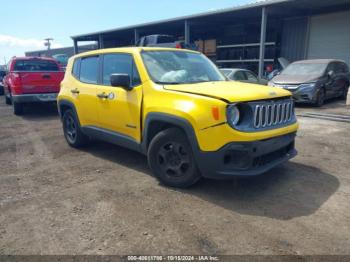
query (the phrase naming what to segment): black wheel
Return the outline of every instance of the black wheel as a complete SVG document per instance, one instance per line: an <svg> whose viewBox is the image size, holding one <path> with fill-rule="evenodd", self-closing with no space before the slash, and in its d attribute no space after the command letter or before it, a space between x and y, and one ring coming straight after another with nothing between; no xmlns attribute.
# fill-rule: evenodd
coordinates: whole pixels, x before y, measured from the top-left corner
<svg viewBox="0 0 350 262"><path fill-rule="evenodd" d="M164 184L168 186L181 188L185 188L190 186L197 182L201 177L195 162L191 146L187 140L185 134L180 130L176 128L172 128L159 132L153 139L150 144L148 151L148 162L150 167L158 179Z"/></svg>
<svg viewBox="0 0 350 262"><path fill-rule="evenodd" d="M15 115L22 115L23 113L23 104L21 103L16 102L12 102L13 106L13 110Z"/></svg>
<svg viewBox="0 0 350 262"><path fill-rule="evenodd" d="M326 97L325 91L322 87L318 92L315 105L318 107L322 107L325 101L325 95Z"/></svg>
<svg viewBox="0 0 350 262"><path fill-rule="evenodd" d="M75 116L74 112L71 110L67 110L64 112L63 119L63 127L64 135L66 140L69 145L75 148L78 148L84 145L88 142L88 137L84 134L81 131L78 121Z"/></svg>
<svg viewBox="0 0 350 262"><path fill-rule="evenodd" d="M10 94L8 95L6 95L5 98L5 102L7 105L11 105L12 103Z"/></svg>
<svg viewBox="0 0 350 262"><path fill-rule="evenodd" d="M346 84L343 89L343 91L341 97L342 100L346 100L347 98L348 93L349 89L349 88Z"/></svg>

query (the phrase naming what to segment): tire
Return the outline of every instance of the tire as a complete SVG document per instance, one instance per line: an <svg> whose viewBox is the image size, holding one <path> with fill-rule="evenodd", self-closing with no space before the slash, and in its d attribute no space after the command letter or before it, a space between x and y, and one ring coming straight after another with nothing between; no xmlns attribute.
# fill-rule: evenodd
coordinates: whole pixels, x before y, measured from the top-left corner
<svg viewBox="0 0 350 262"><path fill-rule="evenodd" d="M346 84L343 89L343 90L342 94L340 98L343 100L346 100L347 98L348 93L349 89L349 88Z"/></svg>
<svg viewBox="0 0 350 262"><path fill-rule="evenodd" d="M75 148L79 148L87 144L89 139L86 135L82 133L79 123L74 113L71 109L65 111L63 117L62 121L63 125L63 130L65 138L67 142L70 146Z"/></svg>
<svg viewBox="0 0 350 262"><path fill-rule="evenodd" d="M7 105L11 105L12 104L11 97L10 95L5 95L5 102Z"/></svg>
<svg viewBox="0 0 350 262"><path fill-rule="evenodd" d="M196 165L192 149L184 133L179 128L169 128L158 133L152 140L149 146L148 153L148 162L151 169L161 183L167 186L181 188L186 188L196 183L201 177L198 169Z"/></svg>
<svg viewBox="0 0 350 262"><path fill-rule="evenodd" d="M318 91L316 100L315 105L315 106L320 107L322 107L324 105L325 99L326 93L325 95L325 90L322 88Z"/></svg>
<svg viewBox="0 0 350 262"><path fill-rule="evenodd" d="M13 106L13 108L14 114L18 116L23 114L23 104L21 103L16 102L12 102Z"/></svg>

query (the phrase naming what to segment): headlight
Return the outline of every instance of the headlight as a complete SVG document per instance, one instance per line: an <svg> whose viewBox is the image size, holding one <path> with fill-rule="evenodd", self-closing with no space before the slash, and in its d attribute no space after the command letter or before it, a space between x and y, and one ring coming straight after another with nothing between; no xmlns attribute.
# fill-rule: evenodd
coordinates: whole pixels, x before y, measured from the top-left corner
<svg viewBox="0 0 350 262"><path fill-rule="evenodd" d="M299 85L298 89L301 91L306 91L304 92L311 91L313 90L316 85L316 83L309 83L307 84L303 84Z"/></svg>
<svg viewBox="0 0 350 262"><path fill-rule="evenodd" d="M272 81L269 81L268 84L268 86L272 86L273 88L274 84Z"/></svg>
<svg viewBox="0 0 350 262"><path fill-rule="evenodd" d="M233 127L237 125L239 121L240 117L240 113L238 107L235 105L230 105L227 109L227 122Z"/></svg>

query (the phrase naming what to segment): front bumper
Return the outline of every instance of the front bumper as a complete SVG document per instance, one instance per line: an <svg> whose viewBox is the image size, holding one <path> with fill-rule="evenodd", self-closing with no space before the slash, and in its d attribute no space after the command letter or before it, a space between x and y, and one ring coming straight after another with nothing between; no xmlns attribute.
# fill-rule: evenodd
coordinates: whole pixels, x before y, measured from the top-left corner
<svg viewBox="0 0 350 262"><path fill-rule="evenodd" d="M41 93L39 94L28 94L16 95L12 95L12 99L14 102L21 103L43 102L55 102L57 99L58 93Z"/></svg>
<svg viewBox="0 0 350 262"><path fill-rule="evenodd" d="M288 90L292 92L293 98L297 103L314 103L316 100L317 95L317 91L315 90L309 90L311 91L298 90L294 91Z"/></svg>
<svg viewBox="0 0 350 262"><path fill-rule="evenodd" d="M289 160L297 155L294 144L295 138L295 133L291 133L289 134L260 141L233 143L228 144L219 150L214 152L197 152L196 156L199 169L204 177L213 178L227 178L237 176L252 176L264 173L272 168Z"/></svg>

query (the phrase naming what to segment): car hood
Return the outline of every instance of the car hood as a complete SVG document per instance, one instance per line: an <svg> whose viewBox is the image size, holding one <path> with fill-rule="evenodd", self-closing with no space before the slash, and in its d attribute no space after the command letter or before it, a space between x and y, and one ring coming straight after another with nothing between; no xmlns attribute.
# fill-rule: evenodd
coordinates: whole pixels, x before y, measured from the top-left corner
<svg viewBox="0 0 350 262"><path fill-rule="evenodd" d="M283 89L277 88L254 84L231 81L219 81L215 82L209 82L193 84L168 85L164 85L164 89L174 91L196 94L219 99L223 100L227 102L239 102L259 100L275 98L280 97L290 96L292 94L288 91Z"/></svg>
<svg viewBox="0 0 350 262"><path fill-rule="evenodd" d="M314 82L321 76L315 75L277 75L271 80L276 84L298 84Z"/></svg>

